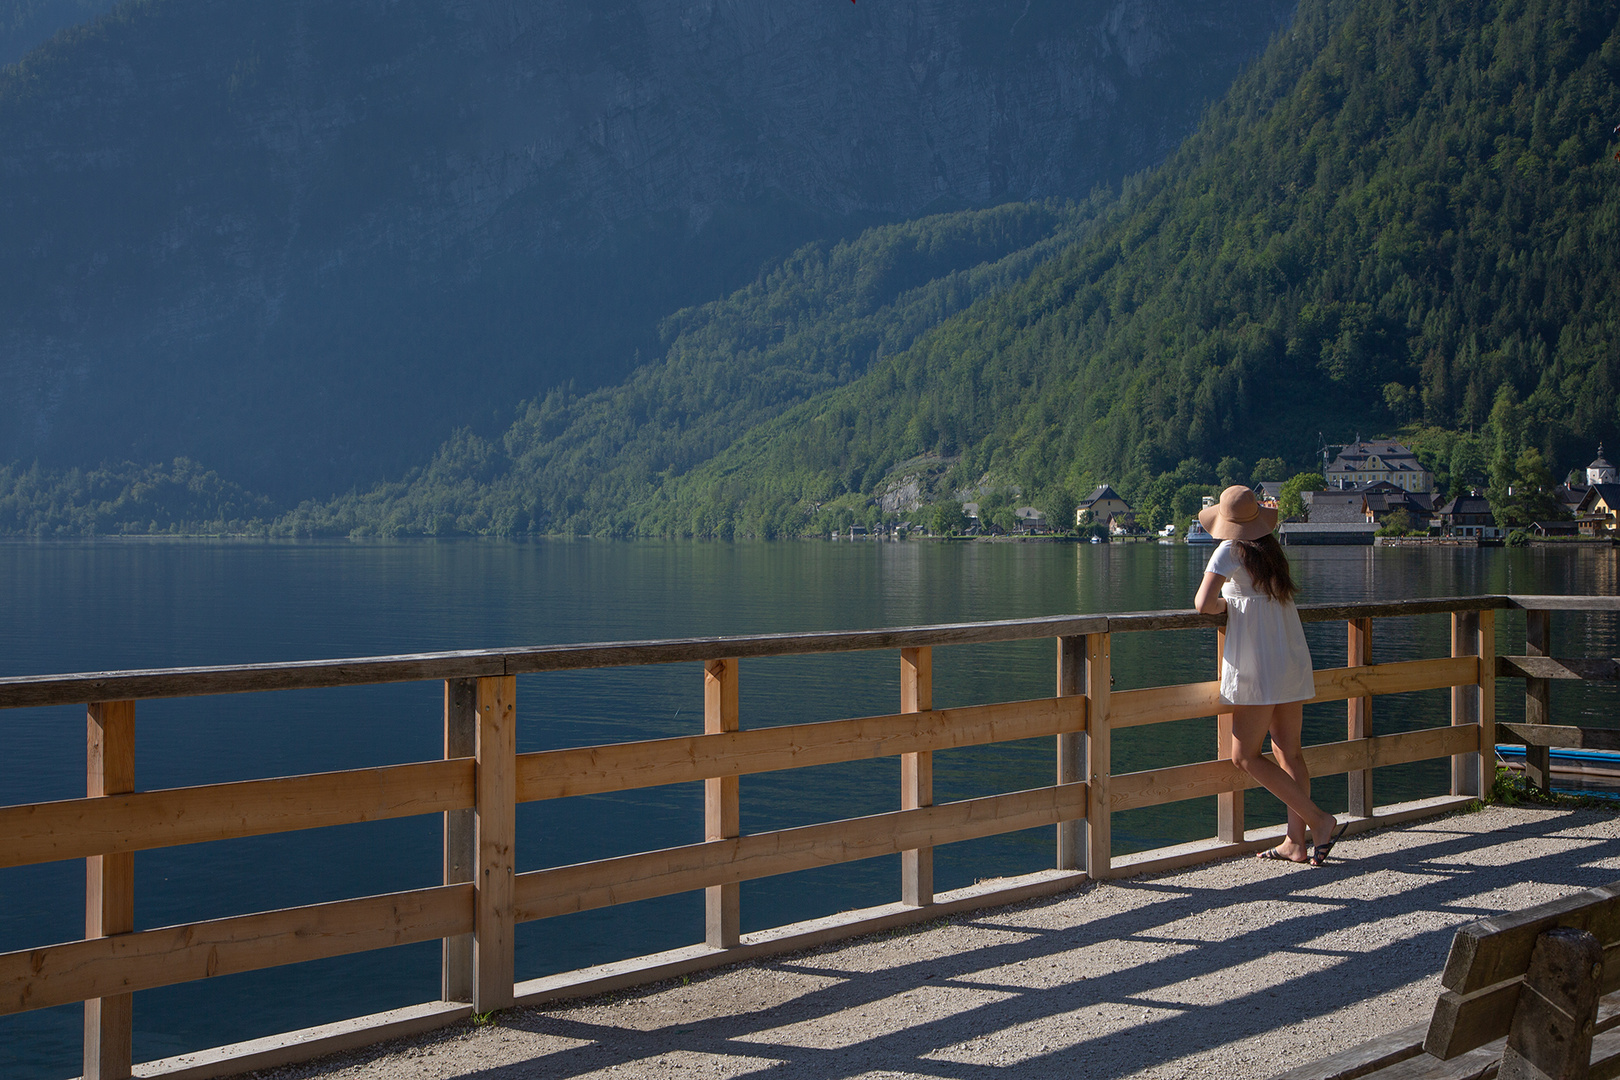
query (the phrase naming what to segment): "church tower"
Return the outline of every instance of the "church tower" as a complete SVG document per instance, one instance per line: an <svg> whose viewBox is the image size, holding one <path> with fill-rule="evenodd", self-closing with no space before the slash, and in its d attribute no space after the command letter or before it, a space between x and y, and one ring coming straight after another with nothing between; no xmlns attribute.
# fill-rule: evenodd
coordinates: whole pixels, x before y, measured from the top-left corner
<svg viewBox="0 0 1620 1080"><path fill-rule="evenodd" d="M1600 443L1597 458L1587 467L1586 476L1588 485L1620 483L1620 470L1606 460L1603 455L1602 445Z"/></svg>

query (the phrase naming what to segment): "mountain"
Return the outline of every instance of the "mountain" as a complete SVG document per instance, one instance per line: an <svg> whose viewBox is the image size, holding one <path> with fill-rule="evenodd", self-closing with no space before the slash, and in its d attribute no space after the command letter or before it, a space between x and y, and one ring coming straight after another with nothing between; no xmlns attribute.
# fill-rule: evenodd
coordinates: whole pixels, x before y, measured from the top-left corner
<svg viewBox="0 0 1620 1080"><path fill-rule="evenodd" d="M0 74L0 460L55 469L190 459L234 483L286 502L397 478L460 427L488 439L508 423L512 403L573 384L578 393L617 383L661 350L658 326L668 313L730 294L807 242L834 244L876 224L1018 200L1075 199L1163 158L1292 12L1279 0L920 0L913 2L759 4L720 0L406 0L234 5L195 0L128 0L92 23L60 32Z"/></svg>
<svg viewBox="0 0 1620 1080"><path fill-rule="evenodd" d="M111 8L116 0L0 0L0 66L12 64L59 31L90 22Z"/></svg>
<svg viewBox="0 0 1620 1080"><path fill-rule="evenodd" d="M1405 427L1443 482L1493 481L1528 447L1562 470L1587 461L1598 442L1620 443L1620 176L1612 127L1620 115L1620 4L1590 0L1412 3L1396 0L1313 0L1164 166L1130 183L1103 223L1014 287L978 302L851 383L796 406L626 511L647 532L680 531L701 520L723 533L770 514L794 528L821 528L830 505L872 517L874 492L897 466L927 452L955 462L941 490L994 483L1077 494L1106 479L1160 504L1229 475L1245 479L1258 458L1308 465L1318 438Z"/></svg>

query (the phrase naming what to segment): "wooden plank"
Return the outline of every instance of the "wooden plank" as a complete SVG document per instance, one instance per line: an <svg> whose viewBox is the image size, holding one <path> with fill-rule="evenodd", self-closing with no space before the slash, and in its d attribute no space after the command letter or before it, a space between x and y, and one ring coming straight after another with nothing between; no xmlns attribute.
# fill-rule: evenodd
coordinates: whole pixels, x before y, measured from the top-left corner
<svg viewBox="0 0 1620 1080"><path fill-rule="evenodd" d="M135 701L92 703L87 708L86 794L92 799L135 791ZM132 1066L132 997L128 992L85 999L83 1019L83 1067L85 1080L128 1080ZM85 939L101 939L130 934L134 929L134 854L127 853L96 855L86 858Z"/></svg>
<svg viewBox="0 0 1620 1080"><path fill-rule="evenodd" d="M473 767L471 760L439 761L68 800L0 807L0 867L155 848L448 811L472 805Z"/></svg>
<svg viewBox="0 0 1620 1080"><path fill-rule="evenodd" d="M476 763L478 714L476 680L445 680L444 687L444 732L443 753L446 760L464 759L468 769L467 783L469 796L467 808L443 812L443 884L455 884L472 881L477 863L477 833L470 795ZM468 933L445 939L441 947L441 1001L470 1004L473 991L473 936Z"/></svg>
<svg viewBox="0 0 1620 1080"><path fill-rule="evenodd" d="M1496 715L1496 654L1495 610L1484 610L1477 614L1478 627L1475 650L1479 658L1477 673L1478 691L1478 722L1480 726L1480 752L1467 759L1476 763L1478 792L1482 796L1488 795L1493 785L1495 773Z"/></svg>
<svg viewBox="0 0 1620 1080"><path fill-rule="evenodd" d="M1533 610L1577 611L1584 610L1615 611L1620 609L1620 597L1596 595L1589 596L1529 595L1514 595L1507 597L1510 606L1528 611Z"/></svg>
<svg viewBox="0 0 1620 1080"><path fill-rule="evenodd" d="M482 678L477 681L476 780L475 826L478 866L473 885L473 1011L487 1013L512 1006L515 947L514 920L515 844L515 697L515 678Z"/></svg>
<svg viewBox="0 0 1620 1080"><path fill-rule="evenodd" d="M654 786L1039 737L1085 730L1087 705L1083 698L1052 698L783 726L523 754L519 759L519 802Z"/></svg>
<svg viewBox="0 0 1620 1080"><path fill-rule="evenodd" d="M738 731L740 724L737 659L718 659L705 663L705 733L711 735ZM721 949L736 947L740 939L740 890L736 881L709 885L705 891L705 940L710 948ZM740 833L740 794L738 777L733 775L705 779L705 840L713 842L737 837Z"/></svg>
<svg viewBox="0 0 1620 1080"><path fill-rule="evenodd" d="M1497 742L1517 743L1529 746L1573 748L1615 751L1620 750L1620 729L1608 728L1587 728L1563 725L1534 725L1511 723L1497 723Z"/></svg>
<svg viewBox="0 0 1620 1080"><path fill-rule="evenodd" d="M1182 611L1039 618L870 630L560 645L513 649L470 650L269 664L231 665L0 678L0 708L37 707L97 701L222 694L510 675L534 672L703 661L718 654L741 658L998 642L1044 637L1218 626L1222 618ZM1504 596L1476 596L1385 602L1301 606L1301 618L1308 622L1495 609L1515 602ZM1547 599L1550 605L1567 610L1613 610L1613 597L1560 597ZM1529 607L1537 598L1514 598Z"/></svg>
<svg viewBox="0 0 1620 1080"><path fill-rule="evenodd" d="M1375 804L1373 790L1373 772L1369 770L1351 770L1347 775L1347 812L1354 817L1364 817L1370 815ZM1369 665L1371 661L1372 619L1352 619L1347 621L1347 667L1353 669ZM1347 739L1352 741L1372 736L1372 696L1347 698Z"/></svg>
<svg viewBox="0 0 1620 1080"><path fill-rule="evenodd" d="M1310 701L1314 703L1441 688L1476 682L1478 666L1477 657L1447 657L1330 669L1315 670L1316 695ZM1116 691L1111 698L1111 723L1116 729L1219 714L1220 702L1218 681Z"/></svg>
<svg viewBox="0 0 1620 1080"><path fill-rule="evenodd" d="M298 1064L329 1055L435 1031L471 1017L471 1005L435 1001L183 1054L144 1063L135 1069L135 1077L168 1080L214 1080Z"/></svg>
<svg viewBox="0 0 1620 1080"><path fill-rule="evenodd" d="M1296 1067L1276 1075L1270 1080L1357 1080L1375 1073L1379 1070L1422 1054L1426 1025L1420 1023L1351 1047L1339 1052Z"/></svg>
<svg viewBox="0 0 1620 1080"><path fill-rule="evenodd" d="M1454 795L1481 796L1488 786L1483 777L1483 760L1477 753L1453 756L1451 790ZM1451 721L1454 726L1471 726L1480 723L1479 674L1476 669L1475 675L1465 682L1474 685L1454 684L1451 691ZM1456 612L1451 617L1451 653L1456 658L1474 658L1477 663L1480 624L1477 612Z"/></svg>
<svg viewBox="0 0 1620 1080"><path fill-rule="evenodd" d="M1086 784L1068 784L715 841L526 873L517 878L517 911L520 922L817 867L1042 826L1083 816L1086 805Z"/></svg>
<svg viewBox="0 0 1620 1080"><path fill-rule="evenodd" d="M1538 679L1577 680L1600 682L1620 682L1620 659L1608 658L1558 658L1547 656L1524 655L1497 657L1496 670L1499 677Z"/></svg>
<svg viewBox="0 0 1620 1080"><path fill-rule="evenodd" d="M1216 840L1227 843L1239 843L1245 838L1244 809L1244 796L1242 791L1224 791L1217 795L1217 817ZM1216 761L1230 761L1235 748L1233 727L1234 715L1230 710L1217 713L1215 756ZM1226 635L1223 629L1217 633L1217 672L1223 667Z"/></svg>
<svg viewBox="0 0 1620 1080"><path fill-rule="evenodd" d="M1315 671L1316 695L1310 700L1314 703L1461 686L1473 686L1478 680L1478 659L1476 654L1380 664L1359 668L1319 669Z"/></svg>
<svg viewBox="0 0 1620 1080"><path fill-rule="evenodd" d="M1603 967L1602 948L1591 933L1567 928L1554 928L1539 935L1512 1020L1499 1074L1500 1080L1587 1079L1599 996L1598 983Z"/></svg>
<svg viewBox="0 0 1620 1080"><path fill-rule="evenodd" d="M1081 637L1057 637L1056 678L1056 697L1084 702L1085 654L1085 639ZM1079 732L1060 731L1056 736L1056 759L1055 782L1059 785L1084 782L1082 736ZM1084 864L1082 828L1075 822L1059 822L1056 827L1056 869L1067 871L1081 870Z"/></svg>
<svg viewBox="0 0 1620 1080"><path fill-rule="evenodd" d="M1086 767L1089 801L1085 810L1085 871L1094 881L1110 877L1112 803L1110 795L1112 780L1111 746L1112 712L1111 634L1093 634L1086 638L1085 680L1088 699L1086 741Z"/></svg>
<svg viewBox="0 0 1620 1080"><path fill-rule="evenodd" d="M743 658L1000 642L1093 632L1107 628L1107 615L1083 615L880 629L555 645L510 649L468 650L267 664L227 665L0 678L0 709L84 703L90 701L225 694L523 674L538 672L705 661L718 654Z"/></svg>
<svg viewBox="0 0 1620 1080"><path fill-rule="evenodd" d="M1457 611L1473 612L1500 609L1509 606L1509 599L1503 596L1487 594L1467 597L1427 598L1396 601L1361 602L1299 605L1299 611L1303 622L1337 622L1366 618L1406 617L1430 614L1445 614Z"/></svg>
<svg viewBox="0 0 1620 1080"><path fill-rule="evenodd" d="M1557 926L1587 930L1595 934L1605 946L1620 941L1620 881L1568 895L1539 905L1478 921L1456 931L1441 981L1447 989L1466 994L1523 974L1529 962L1536 937L1544 930Z"/></svg>
<svg viewBox="0 0 1620 1080"><path fill-rule="evenodd" d="M1304 747L1304 754L1312 777L1447 756L1478 747L1479 728L1441 727L1375 737L1354 742L1343 742ZM1231 762L1219 760L1118 775L1111 779L1110 806L1114 812L1257 787L1256 782Z"/></svg>
<svg viewBox="0 0 1620 1080"><path fill-rule="evenodd" d="M1215 715L1220 709L1219 681L1213 681L1117 691L1112 694L1110 705L1110 724L1116 729Z"/></svg>
<svg viewBox="0 0 1620 1080"><path fill-rule="evenodd" d="M932 650L925 647L901 650L901 713L914 713L932 709ZM933 849L929 847L905 850L901 854L901 886L902 902L910 906L924 906L933 903ZM932 751L920 751L901 755L901 810L914 809L933 805L932 766Z"/></svg>
<svg viewBox="0 0 1620 1080"><path fill-rule="evenodd" d="M25 1011L218 976L451 936L468 929L473 885L442 886L188 924L0 954L0 1014Z"/></svg>
<svg viewBox="0 0 1620 1080"><path fill-rule="evenodd" d="M1550 724L1550 680L1546 678L1527 678L1525 680L1525 726L1535 727ZM1551 654L1550 633L1550 612L1546 610L1526 611L1526 652L1532 657L1547 657ZM1550 792L1550 756L1545 745L1532 744L1527 751L1525 765L1526 777L1530 784L1544 793Z"/></svg>

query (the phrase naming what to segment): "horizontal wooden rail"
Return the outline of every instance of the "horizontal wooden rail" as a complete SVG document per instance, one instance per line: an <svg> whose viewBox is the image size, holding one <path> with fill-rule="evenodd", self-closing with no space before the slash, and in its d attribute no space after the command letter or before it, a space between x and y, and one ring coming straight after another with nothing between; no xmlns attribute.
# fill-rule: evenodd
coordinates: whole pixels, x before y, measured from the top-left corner
<svg viewBox="0 0 1620 1080"><path fill-rule="evenodd" d="M4 867L395 818L472 807L474 761L465 758L31 804L0 807L0 867Z"/></svg>
<svg viewBox="0 0 1620 1080"><path fill-rule="evenodd" d="M1540 656L1504 656L1497 657L1496 674L1500 677L1620 682L1620 658L1593 658L1571 659Z"/></svg>
<svg viewBox="0 0 1620 1080"><path fill-rule="evenodd" d="M1479 751L1480 729L1477 724L1434 728L1351 741L1304 747L1304 755L1313 778L1457 754ZM1258 782L1229 761L1215 760L1186 765L1119 775L1111 778L1109 808L1111 813L1256 787Z"/></svg>
<svg viewBox="0 0 1620 1080"><path fill-rule="evenodd" d="M1533 747L1548 747L1613 751L1620 750L1620 729L1606 728L1587 728L1576 726L1506 723L1500 722L1496 725L1498 742L1515 743Z"/></svg>
<svg viewBox="0 0 1620 1080"><path fill-rule="evenodd" d="M1084 731L1086 719L1086 698L1072 697L1002 703L635 742L531 753L518 756L518 801L532 801L867 759Z"/></svg>
<svg viewBox="0 0 1620 1080"><path fill-rule="evenodd" d="M1315 670L1316 695L1311 703L1442 688L1473 683L1478 675L1478 658L1465 656ZM1222 711L1218 680L1112 692L1110 700L1109 726L1118 729L1214 715Z"/></svg>
<svg viewBox="0 0 1620 1080"><path fill-rule="evenodd" d="M719 656L745 658L1004 642L1040 638L1222 626L1225 616L1206 616L1188 610L1054 617L885 629L558 645L511 649L471 650L269 664L230 665L0 678L0 709L40 707L101 701L228 694L511 675L568 670L704 661ZM1307 622L1488 610L1561 601L1571 608L1609 610L1608 598L1483 596L1300 606L1300 615Z"/></svg>
<svg viewBox="0 0 1620 1080"><path fill-rule="evenodd" d="M521 922L758 878L1037 827L1086 816L1088 785L1073 783L695 844L522 874L517 878L516 917Z"/></svg>
<svg viewBox="0 0 1620 1080"><path fill-rule="evenodd" d="M463 883L219 919L0 954L0 1015L207 978L446 937L471 930L473 915L473 885Z"/></svg>

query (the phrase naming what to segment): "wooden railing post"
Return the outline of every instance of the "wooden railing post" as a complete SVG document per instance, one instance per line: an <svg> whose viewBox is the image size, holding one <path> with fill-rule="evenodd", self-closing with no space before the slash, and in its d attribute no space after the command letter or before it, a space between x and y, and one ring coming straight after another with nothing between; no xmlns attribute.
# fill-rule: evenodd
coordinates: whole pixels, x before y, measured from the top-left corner
<svg viewBox="0 0 1620 1080"><path fill-rule="evenodd" d="M1480 752L1453 755L1451 794L1456 795L1481 796L1488 788ZM1453 656L1478 655L1480 650L1480 613L1475 611L1456 611L1451 615L1451 643ZM1480 680L1477 676L1474 683L1451 687L1451 722L1453 726L1476 724L1480 719ZM1482 747L1489 754L1492 747Z"/></svg>
<svg viewBox="0 0 1620 1080"><path fill-rule="evenodd" d="M515 676L478 678L476 689L477 726L475 742L476 772L476 803L474 811L478 867L475 882L472 1000L474 1011L481 1014L510 1007L514 1001L514 921L516 764Z"/></svg>
<svg viewBox="0 0 1620 1080"><path fill-rule="evenodd" d="M705 666L705 734L713 734L739 730L738 659L709 660ZM740 942L740 887L737 882L707 887L705 891L705 929L707 945L717 949L735 948ZM739 777L729 776L705 779L705 836L708 841L740 836Z"/></svg>
<svg viewBox="0 0 1620 1080"><path fill-rule="evenodd" d="M1085 638L1076 636L1057 638L1056 697L1082 696L1085 692ZM1082 760L1082 733L1067 732L1056 735L1056 783L1060 785L1083 781ZM1084 865L1082 822L1066 821L1056 825L1056 868L1060 870L1079 870Z"/></svg>
<svg viewBox="0 0 1620 1080"><path fill-rule="evenodd" d="M1347 774L1348 790L1348 813L1354 817L1371 817L1374 811L1373 770L1354 770ZM1372 624L1371 619L1352 619L1347 622L1347 666L1354 667L1370 664ZM1372 737L1372 697L1348 698L1347 705L1347 740L1357 740Z"/></svg>
<svg viewBox="0 0 1620 1080"><path fill-rule="evenodd" d="M1489 794L1495 778L1495 690L1496 674L1495 611L1488 609L1478 612L1478 653L1480 657L1479 694L1479 722L1481 726L1481 758L1482 794Z"/></svg>
<svg viewBox="0 0 1620 1080"><path fill-rule="evenodd" d="M901 713L912 713L932 710L931 648L926 647L903 649L901 653ZM902 902L909 906L924 906L934 903L933 876L933 848L925 847L901 851ZM901 754L901 809L913 809L933 805L932 776L932 750Z"/></svg>
<svg viewBox="0 0 1620 1080"><path fill-rule="evenodd" d="M1217 793L1217 840L1226 843L1242 843L1246 836L1244 816L1244 792L1240 790ZM1233 748L1233 715L1230 711L1217 714L1217 759L1224 761L1230 760ZM1219 680L1223 660L1226 636L1225 628L1221 627L1217 631L1216 675Z"/></svg>
<svg viewBox="0 0 1620 1080"><path fill-rule="evenodd" d="M135 701L92 702L87 708L87 796L94 797L134 792ZM127 1080L132 1074L132 994L85 1000L84 1006L83 1080ZM128 933L134 930L134 864L132 852L91 856L86 859L85 937L89 939Z"/></svg>
<svg viewBox="0 0 1620 1080"><path fill-rule="evenodd" d="M1525 678L1525 725L1545 725L1550 723L1550 680L1545 678ZM1526 654L1530 656L1551 656L1550 627L1550 612L1546 610L1527 610L1526 615ZM1550 747L1529 745L1525 749L1525 774L1527 782L1546 794L1550 787Z"/></svg>
<svg viewBox="0 0 1620 1080"><path fill-rule="evenodd" d="M471 679L449 679L444 681L444 755L446 759L476 757L478 724L477 680ZM444 812L443 817L443 883L454 884L473 881L477 853L474 811L468 808ZM471 1002L473 997L473 934L467 933L443 939L441 970L441 998L453 1002Z"/></svg>
<svg viewBox="0 0 1620 1080"><path fill-rule="evenodd" d="M1088 720L1086 732L1086 765L1089 793L1085 823L1085 871L1094 881L1108 878L1111 867L1111 814L1109 804L1111 764L1111 730L1109 716L1111 684L1111 635L1105 632L1086 636L1085 682L1088 698Z"/></svg>

